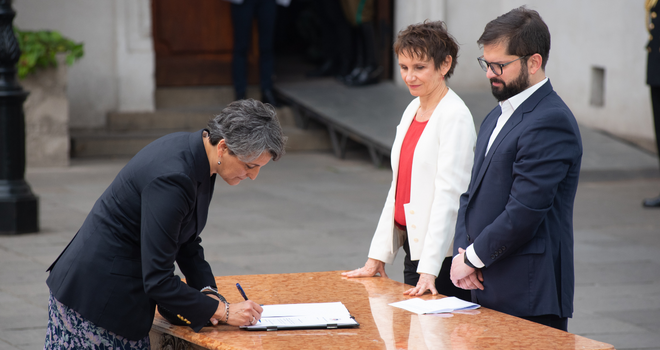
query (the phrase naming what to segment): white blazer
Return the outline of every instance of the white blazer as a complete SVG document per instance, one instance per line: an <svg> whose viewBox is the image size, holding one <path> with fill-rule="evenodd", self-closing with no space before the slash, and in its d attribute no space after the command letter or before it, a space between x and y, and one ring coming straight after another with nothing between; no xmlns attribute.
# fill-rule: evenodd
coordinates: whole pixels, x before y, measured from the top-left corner
<svg viewBox="0 0 660 350"><path fill-rule="evenodd" d="M450 89L435 109L418 141L413 158L410 197L410 203L404 205L411 260L419 260L417 272L438 276L444 257L452 255L453 241L460 195L467 190L473 164L476 135L473 119L469 110L462 100L454 91ZM370 247L368 257L391 264L394 260L399 249L405 243L394 235L394 221L395 199L400 153L403 140L419 107L419 97L408 105L398 126L391 154L391 162L393 177L390 189Z"/></svg>

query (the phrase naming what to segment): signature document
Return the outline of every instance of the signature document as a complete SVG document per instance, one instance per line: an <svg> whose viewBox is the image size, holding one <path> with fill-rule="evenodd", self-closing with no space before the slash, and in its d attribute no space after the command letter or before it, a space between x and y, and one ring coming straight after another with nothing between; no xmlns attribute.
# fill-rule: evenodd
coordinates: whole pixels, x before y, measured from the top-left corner
<svg viewBox="0 0 660 350"><path fill-rule="evenodd" d="M290 304L264 305L260 321L255 325L239 327L248 330L266 330L266 331L290 329L331 328L336 328L359 327L359 323L351 316L347 308L340 302L333 302L329 303L314 303Z"/></svg>

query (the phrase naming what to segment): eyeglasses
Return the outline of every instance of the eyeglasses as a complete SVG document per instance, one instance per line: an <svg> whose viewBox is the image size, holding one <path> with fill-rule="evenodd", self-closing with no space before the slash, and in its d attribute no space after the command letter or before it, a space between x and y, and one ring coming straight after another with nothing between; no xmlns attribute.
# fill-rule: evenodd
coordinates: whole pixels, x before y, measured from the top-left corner
<svg viewBox="0 0 660 350"><path fill-rule="evenodd" d="M498 63L494 63L488 62L484 60L483 56L478 58L477 59L482 69L486 72L487 72L489 67L494 74L498 76L502 74L503 72L503 68L508 65L514 62L525 58L529 56L530 55L526 55L520 57L516 59L502 64Z"/></svg>

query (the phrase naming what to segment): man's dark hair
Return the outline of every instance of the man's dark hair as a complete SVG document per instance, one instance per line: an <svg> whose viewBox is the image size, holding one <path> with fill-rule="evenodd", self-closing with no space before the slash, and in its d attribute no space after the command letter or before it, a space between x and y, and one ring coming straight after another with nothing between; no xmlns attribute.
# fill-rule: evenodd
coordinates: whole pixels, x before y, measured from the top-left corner
<svg viewBox="0 0 660 350"><path fill-rule="evenodd" d="M528 9L523 6L512 10L490 22L486 26L483 33L477 42L480 46L504 43L507 45L507 54L521 57L531 55L536 53L540 54L542 58L541 68L545 71L545 66L549 57L551 40L550 33L548 28L537 11Z"/></svg>

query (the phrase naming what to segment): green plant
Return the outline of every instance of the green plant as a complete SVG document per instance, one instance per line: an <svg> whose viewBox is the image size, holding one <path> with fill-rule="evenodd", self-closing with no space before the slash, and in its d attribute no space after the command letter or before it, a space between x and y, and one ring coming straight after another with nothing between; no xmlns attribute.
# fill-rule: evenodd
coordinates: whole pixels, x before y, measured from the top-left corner
<svg viewBox="0 0 660 350"><path fill-rule="evenodd" d="M33 73L40 68L57 67L56 53L64 53L66 56L66 63L70 65L83 56L84 52L83 43L77 43L63 36L58 31L48 31L44 30L38 31L22 31L14 26L14 31L18 40L19 46L21 50L21 55L18 62L18 75L21 79Z"/></svg>

